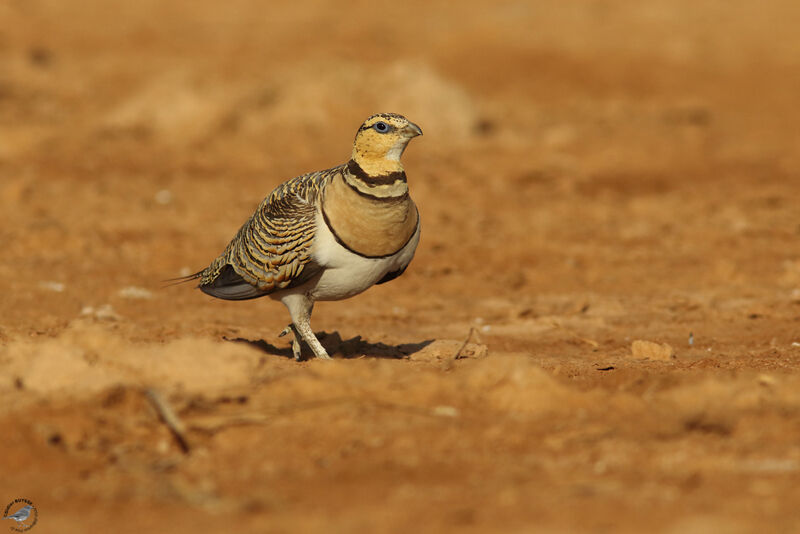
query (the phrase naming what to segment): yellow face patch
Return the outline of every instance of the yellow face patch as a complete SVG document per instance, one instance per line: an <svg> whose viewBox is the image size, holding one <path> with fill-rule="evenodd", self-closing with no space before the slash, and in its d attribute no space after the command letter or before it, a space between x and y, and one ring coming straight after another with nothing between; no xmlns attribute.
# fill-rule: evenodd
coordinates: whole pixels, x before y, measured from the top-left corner
<svg viewBox="0 0 800 534"><path fill-rule="evenodd" d="M414 137L422 133L419 127L401 115L386 113L370 116L358 130L354 143L352 158L370 175L378 175L401 170L400 157L409 141Z"/></svg>

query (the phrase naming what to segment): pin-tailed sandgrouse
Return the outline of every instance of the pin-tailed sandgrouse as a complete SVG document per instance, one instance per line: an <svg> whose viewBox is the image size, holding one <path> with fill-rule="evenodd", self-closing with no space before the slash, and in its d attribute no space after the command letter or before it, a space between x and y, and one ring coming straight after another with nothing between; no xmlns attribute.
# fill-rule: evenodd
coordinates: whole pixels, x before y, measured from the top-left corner
<svg viewBox="0 0 800 534"><path fill-rule="evenodd" d="M418 209L410 197L406 176L400 158L409 141L422 133L421 129L401 115L382 113L369 117L359 128L355 138L351 159L347 163L333 168L296 177L283 183L264 199L250 219L246 221L222 254L205 269L189 277L200 281L199 288L206 293L221 299L242 300L268 296L281 301L288 308L292 322L284 332L293 331L295 338L292 345L294 357L300 359L302 341L309 346L317 358L330 358L309 325L314 301L343 299L359 294L373 285L390 281L403 273L412 259L419 240L420 226Z"/></svg>

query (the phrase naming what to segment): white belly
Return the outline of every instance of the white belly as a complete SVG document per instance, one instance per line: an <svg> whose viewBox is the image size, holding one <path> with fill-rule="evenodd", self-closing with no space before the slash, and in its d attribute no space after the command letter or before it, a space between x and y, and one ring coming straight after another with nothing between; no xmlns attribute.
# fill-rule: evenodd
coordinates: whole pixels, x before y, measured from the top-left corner
<svg viewBox="0 0 800 534"><path fill-rule="evenodd" d="M319 213L318 213L316 234L312 251L312 258L324 268L324 272L308 293L313 300L338 300L353 296L366 290L380 280L388 273L401 269L411 262L419 240L419 226L410 241L396 254L383 258L365 258L348 250L338 243Z"/></svg>

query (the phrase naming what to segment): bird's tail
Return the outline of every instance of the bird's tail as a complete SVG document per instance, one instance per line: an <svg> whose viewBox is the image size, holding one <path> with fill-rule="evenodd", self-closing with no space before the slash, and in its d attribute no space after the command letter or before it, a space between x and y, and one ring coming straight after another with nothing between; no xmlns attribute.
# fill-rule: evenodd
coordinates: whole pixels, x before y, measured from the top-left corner
<svg viewBox="0 0 800 534"><path fill-rule="evenodd" d="M189 275L163 280L161 281L164 285L161 287L168 287L185 283L201 278L204 271L204 269L195 273Z"/></svg>

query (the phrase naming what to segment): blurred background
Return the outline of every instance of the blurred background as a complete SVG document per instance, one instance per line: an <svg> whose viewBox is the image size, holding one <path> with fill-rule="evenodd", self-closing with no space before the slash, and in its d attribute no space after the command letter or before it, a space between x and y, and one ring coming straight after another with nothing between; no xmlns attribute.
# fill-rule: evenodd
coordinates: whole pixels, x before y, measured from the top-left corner
<svg viewBox="0 0 800 534"><path fill-rule="evenodd" d="M194 272L212 259L264 195L286 178L346 161L357 126L377 110L403 113L424 127L425 135L405 155L415 196L425 215L425 238L416 272L461 292L464 281L447 276L452 268L477 274L470 290L490 294L508 287L617 289L642 278L667 277L669 285L691 286L722 274L754 281L786 274L783 264L740 244L762 225L796 235L787 195L798 173L797 89L800 42L795 31L799 8L787 1L756 9L750 2L531 2L478 2L455 8L448 3L298 2L289 6L237 0L222 7L215 2L7 1L0 8L0 102L4 261L2 278L16 290L50 280L61 283L80 281L81 290L102 296L116 285L148 285L187 269ZM624 241L626 254L592 246ZM13 300L36 299L30 291L11 291ZM573 267L568 277L552 277L552 270L564 267Z"/></svg>
<svg viewBox="0 0 800 534"><path fill-rule="evenodd" d="M286 528L322 529L333 516L344 530L406 531L411 510L434 531L455 524L505 531L541 521L542 527L636 532L652 526L643 510L660 506L664 524L683 533L762 524L797 527L798 425L777 417L786 433L764 429L765 412L797 413L798 323L800 296L800 107L800 4L794 1L647 0L403 2L305 0L288 3L247 0L2 0L0 12L0 360L6 367L0 389L9 400L4 417L30 420L3 452L32 471L1 483L0 500L27 496L41 504L42 519L59 516L64 533L80 528L78 505L102 500L92 525L110 529L110 511L158 529L141 511L155 510L223 528L225 514L240 514L255 531L275 520ZM433 340L455 352L469 331L475 354L502 359L500 375L476 359L444 364L435 350L413 365L369 358L320 382L280 356L286 342L276 337L288 319L280 304L214 302L188 286L162 288L161 280L202 269L218 254L263 197L286 178L346 162L356 129L368 115L383 111L402 113L425 130L403 155L411 190L420 209L424 233L415 259L405 276L347 303L318 305L313 325L348 341L339 356L407 355ZM375 384L373 399L291 426L197 435L207 456L186 463L135 388L156 382L184 412L246 398L255 412L272 405ZM386 413L363 412L384 389L398 391L398 400L434 410L442 402L474 417L456 430L403 415L384 428ZM677 347L677 363L630 363L630 341L641 338ZM385 439L359 464L346 437L361 432ZM363 505L333 497L329 508L313 498L334 491L344 476ZM296 375L296 389L262 396L264 380ZM281 450L271 436L296 454L275 467L258 451ZM775 372L785 375L785 389L766 391L756 377ZM499 383L516 384L493 404L482 395ZM187 361L216 375L185 379ZM259 443L252 456L239 457L240 443ZM229 461L245 466L222 475L213 469ZM752 463L770 442L772 463ZM223 344L222 339L244 339L268 351L246 346ZM664 435L679 436L675 451L663 447ZM406 481L398 494L384 492L394 479ZM101 431L109 418L134 424ZM625 423L600 404L632 416ZM377 494L393 511L375 511Z"/></svg>

